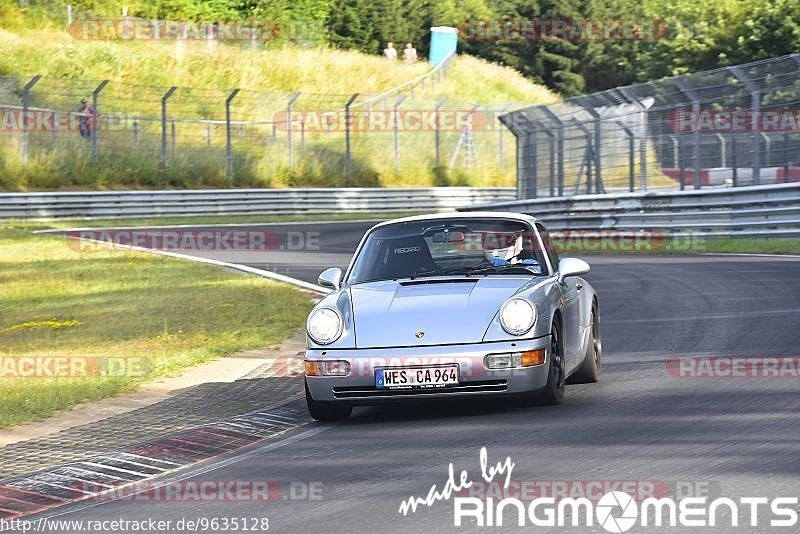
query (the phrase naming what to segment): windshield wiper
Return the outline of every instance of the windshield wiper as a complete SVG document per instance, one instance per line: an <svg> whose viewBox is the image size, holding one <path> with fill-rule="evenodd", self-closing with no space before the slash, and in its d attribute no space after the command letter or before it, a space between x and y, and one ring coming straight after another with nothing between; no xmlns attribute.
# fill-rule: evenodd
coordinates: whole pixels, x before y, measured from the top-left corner
<svg viewBox="0 0 800 534"><path fill-rule="evenodd" d="M467 266L453 267L446 269L427 271L418 271L411 274L408 278L414 279L420 276L428 275L435 276L460 275L469 276L475 274L500 272L518 270L538 275L542 273L537 271L538 265L527 265L522 263L510 264L495 266L490 264L482 263L477 265Z"/></svg>
<svg viewBox="0 0 800 534"><path fill-rule="evenodd" d="M416 271L410 275L408 277L413 280L414 279L420 276L429 275L435 275L441 273L441 271L437 270L424 270L420 271Z"/></svg>
<svg viewBox="0 0 800 534"><path fill-rule="evenodd" d="M439 271L440 275L447 275L462 274L466 275L471 273L471 271L487 266L483 263L478 265L468 266L453 267Z"/></svg>

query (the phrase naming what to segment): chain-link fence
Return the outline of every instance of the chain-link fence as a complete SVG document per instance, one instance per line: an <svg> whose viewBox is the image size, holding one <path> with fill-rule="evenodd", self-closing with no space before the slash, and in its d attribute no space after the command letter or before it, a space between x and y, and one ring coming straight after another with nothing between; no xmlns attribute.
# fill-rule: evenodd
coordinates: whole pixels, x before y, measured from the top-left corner
<svg viewBox="0 0 800 534"><path fill-rule="evenodd" d="M738 186L800 181L799 155L800 141L800 53L788 56L669 78L571 98L557 104L532 106L505 115L500 119L516 135L518 192L520 198L657 189Z"/></svg>
<svg viewBox="0 0 800 534"><path fill-rule="evenodd" d="M140 85L104 80L79 80L41 76L24 79L0 76L0 134L7 140L0 152L0 167L7 176L34 176L37 189L67 185L95 187L107 180L115 184L148 187L269 186L512 185L515 176L512 137L496 118L512 106L486 106L436 96L453 56L424 74L379 95L263 92L243 89L209 89Z"/></svg>

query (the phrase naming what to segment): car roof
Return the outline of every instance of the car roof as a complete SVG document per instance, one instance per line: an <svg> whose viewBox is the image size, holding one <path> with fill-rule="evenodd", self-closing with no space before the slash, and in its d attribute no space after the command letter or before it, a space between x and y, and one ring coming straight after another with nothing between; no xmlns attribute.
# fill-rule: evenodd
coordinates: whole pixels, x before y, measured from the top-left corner
<svg viewBox="0 0 800 534"><path fill-rule="evenodd" d="M513 212L491 211L473 211L469 212L454 212L438 213L410 216L390 220L382 222L372 227L372 229L397 223L412 222L430 220L437 220L457 218L462 219L503 219L514 220L534 224L541 221L533 216L528 214Z"/></svg>

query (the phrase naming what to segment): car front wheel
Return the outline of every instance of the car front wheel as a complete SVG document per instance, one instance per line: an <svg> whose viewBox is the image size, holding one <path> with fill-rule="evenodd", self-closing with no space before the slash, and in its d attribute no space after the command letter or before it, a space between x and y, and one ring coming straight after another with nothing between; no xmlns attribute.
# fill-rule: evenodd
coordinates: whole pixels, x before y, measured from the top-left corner
<svg viewBox="0 0 800 534"><path fill-rule="evenodd" d="M601 361L602 353L602 346L600 328L600 320L596 302L592 307L591 326L587 349L583 362L580 367L570 378L568 383L573 384L594 383L599 382L600 378Z"/></svg>
<svg viewBox="0 0 800 534"><path fill-rule="evenodd" d="M560 323L557 318L551 327L550 339L548 377L545 387L532 398L532 404L537 405L557 405L563 402L565 394L565 386L566 372L564 354L564 348Z"/></svg>

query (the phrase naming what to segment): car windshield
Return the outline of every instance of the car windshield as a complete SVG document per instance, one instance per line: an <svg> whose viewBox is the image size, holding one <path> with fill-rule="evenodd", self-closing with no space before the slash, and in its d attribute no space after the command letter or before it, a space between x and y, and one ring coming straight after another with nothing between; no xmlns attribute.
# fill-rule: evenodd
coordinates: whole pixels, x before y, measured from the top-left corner
<svg viewBox="0 0 800 534"><path fill-rule="evenodd" d="M532 227L524 222L507 219L486 219L455 218L449 219L414 221L392 224L378 228L369 234L355 261L347 280L348 284L384 280L430 276L513 274L544 274L546 270L544 257L540 249Z"/></svg>

